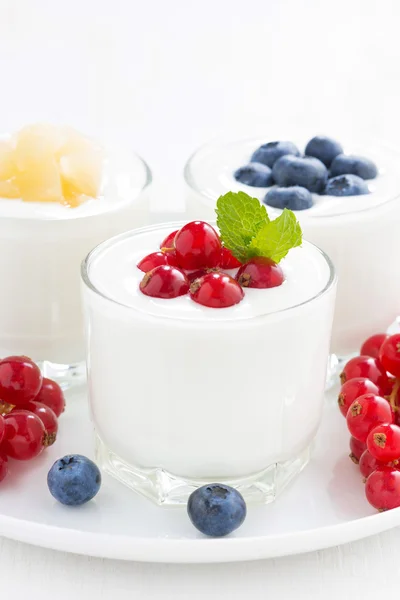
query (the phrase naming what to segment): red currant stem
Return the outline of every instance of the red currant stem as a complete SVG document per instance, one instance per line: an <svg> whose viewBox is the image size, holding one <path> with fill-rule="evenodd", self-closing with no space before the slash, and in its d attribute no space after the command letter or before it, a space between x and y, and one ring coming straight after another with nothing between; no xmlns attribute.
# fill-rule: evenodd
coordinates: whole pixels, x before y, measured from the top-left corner
<svg viewBox="0 0 400 600"><path fill-rule="evenodd" d="M8 403L0 400L0 414L3 415L9 414L15 407L15 405L11 404Z"/></svg>
<svg viewBox="0 0 400 600"><path fill-rule="evenodd" d="M392 391L389 397L389 402L394 412L398 411L397 400L397 395L400 388L400 378L396 378Z"/></svg>

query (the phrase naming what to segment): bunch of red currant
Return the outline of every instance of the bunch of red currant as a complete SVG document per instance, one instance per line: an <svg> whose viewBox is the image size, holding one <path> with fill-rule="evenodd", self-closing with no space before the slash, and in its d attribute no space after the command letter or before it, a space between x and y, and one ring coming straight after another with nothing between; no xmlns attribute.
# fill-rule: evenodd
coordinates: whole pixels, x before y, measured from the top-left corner
<svg viewBox="0 0 400 600"><path fill-rule="evenodd" d="M377 334L367 339L361 349L361 355L348 361L340 375L342 385L338 399L339 409L346 418L351 437L350 441L351 459L358 464L364 478L366 496L371 505L381 511L391 509L400 506L400 335Z"/></svg>
<svg viewBox="0 0 400 600"><path fill-rule="evenodd" d="M45 447L49 446L55 442L58 429L58 417L64 411L65 403L63 392L57 383L47 378L43 378L39 368L32 360L24 356L11 356L0 360L0 482L4 479L8 472L8 459L29 460L39 455Z"/></svg>
<svg viewBox="0 0 400 600"><path fill-rule="evenodd" d="M159 251L149 254L138 263L137 267L145 273L140 285L140 290L146 295L159 298L173 298L190 293L191 299L200 304L214 308L222 308L232 306L240 302L244 296L243 287L262 288L269 288L281 285L284 279L282 268L268 257L254 257L245 264L241 264L233 255L231 251L222 245L219 235L208 222L194 221L171 233L161 242ZM238 269L234 277L223 271L232 269Z"/></svg>

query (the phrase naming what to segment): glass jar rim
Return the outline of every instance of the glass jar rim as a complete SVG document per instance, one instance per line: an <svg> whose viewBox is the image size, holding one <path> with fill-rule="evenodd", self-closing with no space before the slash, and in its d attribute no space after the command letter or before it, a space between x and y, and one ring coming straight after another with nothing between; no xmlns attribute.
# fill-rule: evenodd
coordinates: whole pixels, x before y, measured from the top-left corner
<svg viewBox="0 0 400 600"><path fill-rule="evenodd" d="M200 154L208 148L219 145L246 144L251 142L258 143L264 140L268 140L268 136L262 137L258 135L256 136L239 138L217 137L202 144L194 150L187 160L184 166L183 173L184 180L188 187L194 192L207 200L207 206L212 207L216 202L219 196L215 196L206 189L197 183L195 174L193 172L193 164ZM378 210L399 199L400 195L400 185L399 189L382 202L361 209L357 209L341 213L309 215L310 222L319 221L338 220L344 217L354 217L354 215L364 215ZM388 143L379 143L375 141L362 139L362 145L367 144L373 146L378 146L382 149L396 154L400 157L400 152Z"/></svg>

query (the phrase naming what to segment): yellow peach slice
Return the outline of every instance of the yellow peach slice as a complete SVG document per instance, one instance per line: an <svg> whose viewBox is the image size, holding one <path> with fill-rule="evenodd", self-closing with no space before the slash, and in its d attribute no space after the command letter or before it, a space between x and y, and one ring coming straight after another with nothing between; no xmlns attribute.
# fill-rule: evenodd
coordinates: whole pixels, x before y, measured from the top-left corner
<svg viewBox="0 0 400 600"><path fill-rule="evenodd" d="M11 142L7 141L0 140L0 181L4 181L12 178L15 174L15 170L16 168L14 160L14 149L12 146Z"/></svg>
<svg viewBox="0 0 400 600"><path fill-rule="evenodd" d="M27 126L20 130L16 135L14 139L15 149L15 162L19 171L29 170L36 168L37 162L52 158L65 142L65 134L56 126L45 124L36 124Z"/></svg>
<svg viewBox="0 0 400 600"><path fill-rule="evenodd" d="M63 155L60 159L60 170L64 195L68 197L74 194L81 194L92 197L96 197L99 193L102 175L103 158L102 153L98 151L96 147L88 146L86 150Z"/></svg>
<svg viewBox="0 0 400 600"><path fill-rule="evenodd" d="M54 157L40 155L35 157L31 156L29 163L25 161L26 169L18 171L15 180L20 192L20 196L24 201L43 202L62 202L63 200L59 167L58 163Z"/></svg>
<svg viewBox="0 0 400 600"><path fill-rule="evenodd" d="M20 198L20 192L13 179L6 181L0 181L0 197L3 198L11 199Z"/></svg>

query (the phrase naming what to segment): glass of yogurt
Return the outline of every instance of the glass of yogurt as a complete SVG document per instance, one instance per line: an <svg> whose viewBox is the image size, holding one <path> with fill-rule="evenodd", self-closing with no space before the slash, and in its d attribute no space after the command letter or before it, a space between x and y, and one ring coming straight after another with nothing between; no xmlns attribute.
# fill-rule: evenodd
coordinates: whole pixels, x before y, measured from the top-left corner
<svg viewBox="0 0 400 600"><path fill-rule="evenodd" d="M122 234L102 243L88 255L82 266L83 291L86 320L90 408L95 429L97 459L102 468L128 486L162 505L183 503L197 486L214 481L229 483L240 490L246 498L264 502L270 502L307 463L321 415L336 288L336 277L330 258L308 241L290 251L280 264L286 279L281 286L269 289L247 289L242 302L228 308L209 308L192 301L189 295L168 299L147 297L138 289L144 273L137 268L139 261L158 247L167 234L181 227L184 223L169 223Z"/></svg>
<svg viewBox="0 0 400 600"><path fill-rule="evenodd" d="M88 252L99 243L113 235L148 223L148 191L152 173L142 158L132 152L109 147L104 150L100 188L96 198L87 199L75 208L51 201L24 201L19 198L0 198L0 274L4 287L0 300L0 356L24 354L39 362L43 368L44 374L66 385L79 381L84 374L85 349L80 289L80 264ZM33 169L28 176L34 176Z"/></svg>
<svg viewBox="0 0 400 600"><path fill-rule="evenodd" d="M345 153L365 156L373 160L380 170L376 178L366 182L370 193L361 195L342 197L312 194L314 204L310 209L295 211L305 238L324 250L333 261L339 277L331 349L334 356L345 357L358 350L362 341L378 331L385 331L400 312L400 279L395 275L400 257L400 238L397 233L400 216L400 172L398 168L399 153L375 143L365 144L344 144ZM201 147L190 158L186 164L184 174L186 185L187 218L213 219L216 198L230 190L237 191L241 190L262 201L269 189L245 185L235 180L234 173L237 168L247 163L255 150L269 139L274 139L270 136L238 141L217 141ZM267 206L268 211L272 216L280 214L281 210ZM300 149L304 149L307 137L295 143Z"/></svg>

